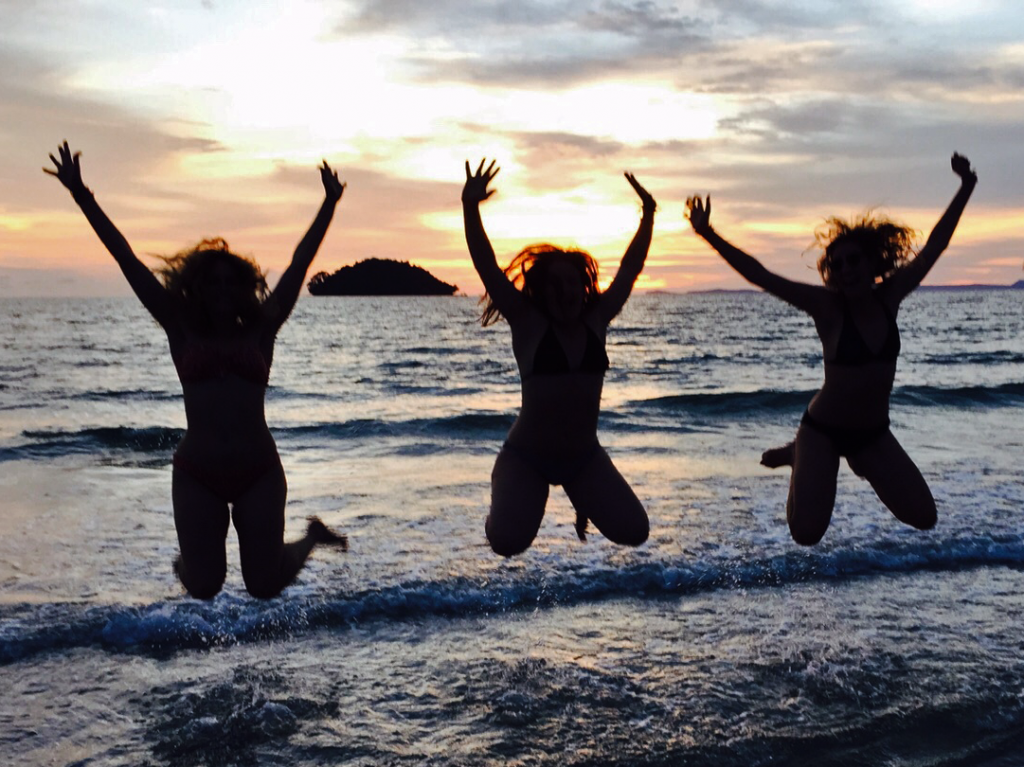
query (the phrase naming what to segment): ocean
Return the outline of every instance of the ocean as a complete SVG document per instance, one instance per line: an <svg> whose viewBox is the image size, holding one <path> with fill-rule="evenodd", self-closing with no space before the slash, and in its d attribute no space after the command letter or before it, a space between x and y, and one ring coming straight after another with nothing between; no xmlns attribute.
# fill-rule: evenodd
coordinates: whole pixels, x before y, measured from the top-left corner
<svg viewBox="0 0 1024 767"><path fill-rule="evenodd" d="M809 318L757 292L635 295L610 329L600 439L651 515L651 539L637 550L614 546L594 532L584 544L574 536L572 508L557 488L533 548L510 561L492 554L483 536L491 466L520 402L507 325L480 328L475 298L302 298L279 337L266 410L289 481L288 538L298 537L312 513L350 536L351 551L320 550L281 598L256 602L243 591L232 532L226 589L210 603L185 597L170 568L176 549L170 498L171 455L185 425L180 390L161 331L134 299L0 299L0 691L0 760L11 765L700 765L756 767L760 765L1015 765L1024 763L1024 430L1024 291L962 291L912 294L899 314L903 345L892 402L893 431L921 469L938 503L939 524L927 533L901 526L843 463L833 524L821 544L807 550L790 541L784 511L789 472L758 466L761 450L788 441L821 378L820 347Z"/></svg>

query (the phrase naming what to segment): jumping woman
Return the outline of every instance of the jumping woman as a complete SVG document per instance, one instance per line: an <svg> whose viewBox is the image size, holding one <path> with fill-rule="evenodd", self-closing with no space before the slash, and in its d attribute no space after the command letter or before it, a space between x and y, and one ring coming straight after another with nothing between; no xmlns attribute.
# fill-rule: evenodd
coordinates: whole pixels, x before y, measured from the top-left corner
<svg viewBox="0 0 1024 767"><path fill-rule="evenodd" d="M264 403L277 333L295 305L308 269L324 237L345 187L326 163L319 169L326 196L309 230L297 246L292 261L271 293L257 263L230 252L224 240L204 240L193 249L168 258L158 271L163 282L141 262L82 181L79 156L64 142L57 157L49 155L57 169L43 168L67 188L101 241L116 261L138 298L167 334L171 357L181 382L187 425L186 432L173 457L172 498L180 553L174 568L190 596L209 600L220 591L226 576L225 542L230 520L238 533L242 574L247 591L256 598L273 598L292 582L317 544L347 548L346 537L331 532L318 518L311 518L304 538L284 544L286 480L273 438L265 420Z"/></svg>
<svg viewBox="0 0 1024 767"><path fill-rule="evenodd" d="M901 342L896 320L901 302L916 289L948 245L978 178L965 157L954 153L950 165L962 184L921 250L913 257L911 230L883 218L868 216L851 223L832 217L815 236L822 251L817 266L825 287L792 281L771 272L751 256L730 244L710 226L711 198L689 197L686 212L694 231L706 240L744 279L811 315L823 347L824 383L807 407L793 443L764 452L762 463L768 467L793 466L786 511L792 538L801 545L814 545L823 537L830 523L835 500L839 459L844 457L853 472L866 480L897 519L922 531L934 527L937 518L935 502L923 476L890 431L889 404Z"/></svg>
<svg viewBox="0 0 1024 767"><path fill-rule="evenodd" d="M576 533L584 541L588 518L612 542L636 547L646 540L650 529L646 511L596 438L604 375L609 365L605 349L606 328L623 307L643 267L651 240L656 202L629 172L625 176L641 200L643 213L639 228L623 257L615 278L606 291L599 291L596 261L585 252L540 244L524 248L505 269L500 268L481 221L479 204L495 192L487 187L498 172L493 161L486 168L483 160L474 173L466 162L466 180L462 196L466 239L472 260L486 290L482 323L485 327L503 318L510 324L513 351L521 377L522 407L495 462L492 474L491 509L484 528L493 551L507 557L523 552L531 545L542 521L550 485L562 485L576 511Z"/></svg>

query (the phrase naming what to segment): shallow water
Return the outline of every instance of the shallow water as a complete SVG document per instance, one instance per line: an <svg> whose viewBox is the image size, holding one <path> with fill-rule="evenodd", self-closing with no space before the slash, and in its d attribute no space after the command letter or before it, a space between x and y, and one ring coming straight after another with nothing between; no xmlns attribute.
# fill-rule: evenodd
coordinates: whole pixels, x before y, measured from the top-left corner
<svg viewBox="0 0 1024 767"><path fill-rule="evenodd" d="M788 477L756 465L761 449L789 438L821 376L814 332L805 318L763 295L636 296L611 329L601 440L651 513L652 539L637 551L617 548L595 534L583 545L574 538L572 508L556 488L534 548L509 562L491 555L482 535L492 461L519 404L506 328L479 329L472 299L303 299L280 337L266 410L289 477L288 529L295 535L310 513L350 533L351 552L319 552L284 598L256 603L242 589L232 535L226 591L208 604L184 598L169 569L176 548L170 505L170 455L183 427L180 392L159 330L132 301L0 301L0 669L0 750L11 763L48 765L327 764L997 765L1024 753L1024 641L1021 637L1024 485L1020 475L1024 381L1024 315L1021 293L915 293L900 314L904 350L893 399L893 430L923 471L939 504L940 524L924 534L892 520L867 486L842 467L834 524L820 546L804 550L789 541L783 509Z"/></svg>
<svg viewBox="0 0 1024 767"><path fill-rule="evenodd" d="M42 654L20 663L9 690L20 706L3 714L4 742L32 764L223 764L609 764L866 764L970 764L1024 745L1024 664L1020 635L1022 574L1017 569L972 568L863 577L848 582L719 590L676 598L639 596L463 618L380 619L198 651L140 652L138 647L113 653L92 647Z"/></svg>

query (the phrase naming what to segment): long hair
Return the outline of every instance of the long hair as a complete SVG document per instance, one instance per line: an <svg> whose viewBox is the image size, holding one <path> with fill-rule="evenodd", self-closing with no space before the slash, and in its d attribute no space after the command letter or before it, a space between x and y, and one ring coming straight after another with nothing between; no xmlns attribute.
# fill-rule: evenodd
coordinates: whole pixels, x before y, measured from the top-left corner
<svg viewBox="0 0 1024 767"><path fill-rule="evenodd" d="M842 243L851 243L859 247L866 257L871 259L873 274L876 279L884 281L910 260L914 254L914 230L886 218L869 212L850 222L837 217L829 217L815 232L815 242L812 248L816 247L822 252L817 262L817 269L825 285L833 287L833 256L838 245Z"/></svg>
<svg viewBox="0 0 1024 767"><path fill-rule="evenodd" d="M528 246L518 253L503 271L516 288L532 303L543 311L543 291L551 266L559 262L567 263L578 270L582 284L584 309L588 308L600 294L598 283L598 264L590 254L578 249L562 249L550 244L542 243ZM480 300L484 305L480 320L484 327L498 322L502 315L486 292Z"/></svg>
<svg viewBox="0 0 1024 767"><path fill-rule="evenodd" d="M245 328L261 321L265 317L264 306L269 291L265 275L253 259L233 253L223 238L211 238L202 240L194 246L170 256L160 256L164 264L155 270L168 291L180 300L185 309L185 321L199 333L212 331L212 320L201 297L213 268L220 263L226 264L232 271L241 286L239 293L242 298L236 308L238 326Z"/></svg>

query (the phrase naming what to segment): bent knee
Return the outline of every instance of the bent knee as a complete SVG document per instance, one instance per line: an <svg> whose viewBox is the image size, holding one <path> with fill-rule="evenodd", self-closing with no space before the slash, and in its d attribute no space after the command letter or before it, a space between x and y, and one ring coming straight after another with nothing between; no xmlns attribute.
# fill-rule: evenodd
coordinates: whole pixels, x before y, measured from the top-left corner
<svg viewBox="0 0 1024 767"><path fill-rule="evenodd" d="M526 551L532 543L532 538L528 540L506 537L500 537L488 535L488 541L493 552L506 558L513 557Z"/></svg>
<svg viewBox="0 0 1024 767"><path fill-rule="evenodd" d="M283 590L283 587L266 587L262 586L258 587L253 587L247 586L246 588L248 593L255 599L266 600L272 599L280 595Z"/></svg>
<svg viewBox="0 0 1024 767"><path fill-rule="evenodd" d="M649 530L649 526L644 526L640 531L639 529L635 535L624 542L624 545L633 546L639 546L643 544L648 540L650 531Z"/></svg>
<svg viewBox="0 0 1024 767"><path fill-rule="evenodd" d="M921 531L927 531L933 529L937 523L937 511L934 506L923 510L912 519L908 520L908 524Z"/></svg>
<svg viewBox="0 0 1024 767"><path fill-rule="evenodd" d="M199 576L187 571L180 557L174 559L173 568L175 573L190 597L200 600L207 601L212 599L222 590L226 577L226 567L224 572L208 573Z"/></svg>
<svg viewBox="0 0 1024 767"><path fill-rule="evenodd" d="M791 524L790 529L791 537L796 544L803 546L813 546L819 543L825 534L827 527L802 525Z"/></svg>
<svg viewBox="0 0 1024 767"><path fill-rule="evenodd" d="M507 558L515 556L524 552L531 546L536 534L536 530L524 531L509 525L496 525L490 515L485 522L485 534L491 549L497 554Z"/></svg>
<svg viewBox="0 0 1024 767"><path fill-rule="evenodd" d="M264 600L268 600L276 597L280 595L284 588L284 584L275 583L262 579L244 579L246 591L254 598Z"/></svg>
<svg viewBox="0 0 1024 767"><path fill-rule="evenodd" d="M606 537L615 544L634 547L640 546L648 540L649 536L649 524L642 525L619 531L615 531L612 535L606 535Z"/></svg>
<svg viewBox="0 0 1024 767"><path fill-rule="evenodd" d="M505 558L510 558L518 555L526 551L529 547L529 545L523 546L510 546L491 541L490 544L493 552Z"/></svg>
<svg viewBox="0 0 1024 767"><path fill-rule="evenodd" d="M894 502L887 504L894 517L901 522L921 531L933 530L937 523L937 509L934 499L926 488L925 491L910 499L906 499L901 503Z"/></svg>
<svg viewBox="0 0 1024 767"><path fill-rule="evenodd" d="M183 585L190 596L196 599L206 601L213 599L223 589L224 577L218 579L212 579L195 582L182 580Z"/></svg>
<svg viewBox="0 0 1024 767"><path fill-rule="evenodd" d="M242 571L243 583L248 594L256 599L267 600L278 596L288 584L278 573L277 569L270 567L254 566L243 561Z"/></svg>
<svg viewBox="0 0 1024 767"><path fill-rule="evenodd" d="M815 505L801 504L799 513L797 510L798 506L791 496L787 503L786 512L788 526L793 541L802 546L814 546L822 540L830 525L832 513L831 505L826 507Z"/></svg>

